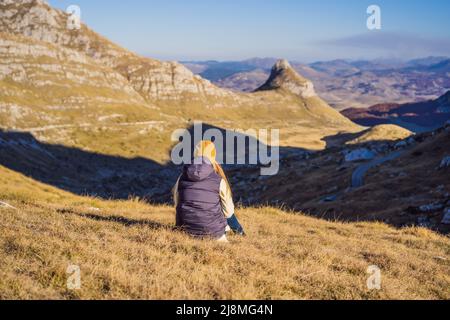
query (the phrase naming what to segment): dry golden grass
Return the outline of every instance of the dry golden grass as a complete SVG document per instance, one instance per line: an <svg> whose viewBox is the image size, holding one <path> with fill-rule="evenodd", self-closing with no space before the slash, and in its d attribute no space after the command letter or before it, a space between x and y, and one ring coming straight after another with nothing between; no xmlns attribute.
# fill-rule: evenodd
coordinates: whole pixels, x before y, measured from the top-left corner
<svg viewBox="0 0 450 320"><path fill-rule="evenodd" d="M403 140L413 135L414 134L410 131L401 127L394 125L386 124L388 125L381 125L375 126L369 129L357 138L346 143L349 144L360 144L375 141L392 141Z"/></svg>
<svg viewBox="0 0 450 320"><path fill-rule="evenodd" d="M424 229L414 228L399 230L377 223L362 223L348 224L328 222L306 216L291 214L275 208L241 208L238 213L248 233L248 238L231 237L230 244L196 240L172 228L175 212L171 207L149 205L135 200L120 202L78 197L35 182L16 173L0 167L1 178L0 199L14 205L18 210L0 208L0 299L236 299L449 299L450 273L449 255L450 245L449 239ZM378 265L382 271L382 291L370 291L365 284L369 275L365 272L369 265ZM81 267L81 290L68 290L66 284L67 278L66 269L71 263Z"/></svg>

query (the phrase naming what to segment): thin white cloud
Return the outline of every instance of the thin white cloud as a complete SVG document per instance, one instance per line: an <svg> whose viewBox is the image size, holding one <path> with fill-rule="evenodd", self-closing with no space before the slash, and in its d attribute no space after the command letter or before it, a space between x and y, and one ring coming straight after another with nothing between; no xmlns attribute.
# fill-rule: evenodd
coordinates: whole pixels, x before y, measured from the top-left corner
<svg viewBox="0 0 450 320"><path fill-rule="evenodd" d="M341 38L322 41L317 44L329 47L334 47L337 49L350 51L355 48L360 52L366 52L367 56L381 55L392 56L396 56L404 58L408 58L432 55L450 55L450 38L430 38L417 35L378 31L365 32L367 33Z"/></svg>

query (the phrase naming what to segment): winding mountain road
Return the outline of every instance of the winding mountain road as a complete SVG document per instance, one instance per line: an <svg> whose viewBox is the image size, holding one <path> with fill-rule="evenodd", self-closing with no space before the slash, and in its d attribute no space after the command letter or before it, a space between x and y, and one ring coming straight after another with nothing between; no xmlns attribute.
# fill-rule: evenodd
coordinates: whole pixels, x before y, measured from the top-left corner
<svg viewBox="0 0 450 320"><path fill-rule="evenodd" d="M404 152L404 150L399 150L394 152L393 152L383 157L377 158L369 162L363 164L357 167L353 173L352 178L352 186L351 186L353 189L361 187L364 185L364 177L369 170L386 162L391 161L400 157Z"/></svg>

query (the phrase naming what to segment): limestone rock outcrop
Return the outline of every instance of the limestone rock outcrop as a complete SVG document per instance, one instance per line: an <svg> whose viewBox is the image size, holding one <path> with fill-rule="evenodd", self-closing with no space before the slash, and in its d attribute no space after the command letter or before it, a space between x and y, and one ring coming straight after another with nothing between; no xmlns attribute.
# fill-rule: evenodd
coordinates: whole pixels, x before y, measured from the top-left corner
<svg viewBox="0 0 450 320"><path fill-rule="evenodd" d="M207 80L195 75L181 64L174 62L162 62L137 55L118 46L97 34L82 24L80 29L76 30L68 28L69 15L61 11L52 8L43 0L0 0L0 32L4 32L29 37L33 39L72 49L84 54L100 63L117 71L124 77L128 79L136 91L146 98L155 100L188 97L195 99L205 98L209 96L220 97L232 95L232 93L214 86Z"/></svg>
<svg viewBox="0 0 450 320"><path fill-rule="evenodd" d="M291 66L288 61L283 59L278 61L273 67L269 78L266 83L255 91L262 91L282 89L304 98L310 98L316 96L313 83L299 75Z"/></svg>

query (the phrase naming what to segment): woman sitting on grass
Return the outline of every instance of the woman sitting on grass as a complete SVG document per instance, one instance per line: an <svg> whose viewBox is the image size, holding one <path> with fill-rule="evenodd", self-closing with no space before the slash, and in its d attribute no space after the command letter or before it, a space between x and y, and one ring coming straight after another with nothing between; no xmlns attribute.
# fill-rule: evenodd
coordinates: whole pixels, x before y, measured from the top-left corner
<svg viewBox="0 0 450 320"><path fill-rule="evenodd" d="M227 242L226 231L231 230L240 235L245 235L242 227L238 221L235 215L231 189L229 183L221 166L216 160L216 149L214 144L210 141L201 141L195 149L193 164L184 165L183 171L174 188L174 200L176 208L176 225L184 230L191 235L197 237L211 237L223 242Z"/></svg>

